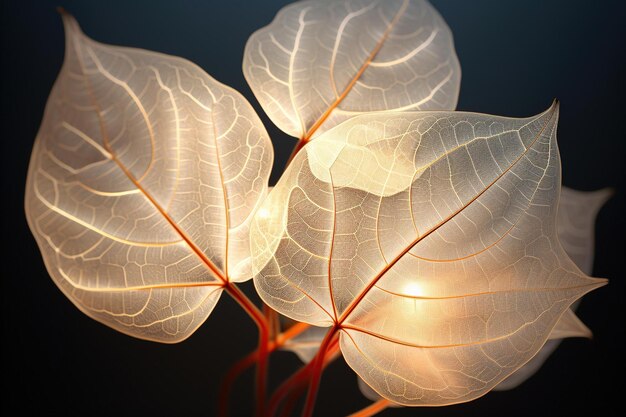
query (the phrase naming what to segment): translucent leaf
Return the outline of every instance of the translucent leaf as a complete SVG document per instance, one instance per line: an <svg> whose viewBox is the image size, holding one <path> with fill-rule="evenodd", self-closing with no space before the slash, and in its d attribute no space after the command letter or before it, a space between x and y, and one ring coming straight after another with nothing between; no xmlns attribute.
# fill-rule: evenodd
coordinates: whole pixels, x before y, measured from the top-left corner
<svg viewBox="0 0 626 417"><path fill-rule="evenodd" d="M562 187L557 215L557 235L565 251L584 273L590 274L594 251L594 224L597 213L600 208L611 195L611 191L607 189L591 192L576 191L566 187ZM317 351L327 331L325 329L313 326L298 335L283 346L284 350L294 351L304 363L309 362ZM546 343L539 353L525 365L495 388L501 390L514 388L534 374L541 366L558 345L558 343ZM549 339L559 339L567 337L591 337L592 333L571 310L566 310L550 334ZM373 398L364 392L365 397ZM381 397L376 394L376 400ZM577 301L572 307L576 307ZM368 387L369 391L375 392ZM516 381L515 385L511 384Z"/></svg>
<svg viewBox="0 0 626 417"><path fill-rule="evenodd" d="M581 337L592 338L592 331L579 319L571 309L566 310L550 333L549 339L561 339L569 337Z"/></svg>
<svg viewBox="0 0 626 417"><path fill-rule="evenodd" d="M322 327L311 326L301 333L285 342L281 349L284 350L290 351L296 354L302 362L307 363L313 359L319 349L321 342L328 331L328 328Z"/></svg>
<svg viewBox="0 0 626 417"><path fill-rule="evenodd" d="M364 397L374 402L379 401L382 397L375 391L361 378L357 376L357 381L358 387ZM390 403L390 407L400 407L400 405L394 403Z"/></svg>
<svg viewBox="0 0 626 417"><path fill-rule="evenodd" d="M298 154L263 204L251 227L254 283L264 301L283 315L321 327L333 326L340 331L340 347L346 361L376 392L393 402L405 405L444 405L472 400L484 394L528 361L541 349L561 316L580 296L607 282L584 275L567 256L557 241L556 219L560 180L560 162L556 143L557 105L539 115L525 120L458 112L392 112L354 117L311 142ZM391 166L377 166L378 160L393 161ZM412 176L405 168L413 164ZM326 159L332 147L335 156Z"/></svg>
<svg viewBox="0 0 626 417"><path fill-rule="evenodd" d="M85 37L72 17L65 15L66 49L64 64L48 100L43 121L33 149L27 182L25 207L29 225L36 238L48 270L57 285L76 306L92 318L134 337L173 343L188 337L209 315L221 293L224 282L251 279L249 256L249 227L253 212L266 193L273 152L268 136L249 103L235 91L212 79L196 65L183 59L143 50L104 45Z"/></svg>
<svg viewBox="0 0 626 417"><path fill-rule="evenodd" d="M590 274L592 269L594 249L594 225L597 212L610 196L612 191L605 189L593 192L582 192L563 187L561 192L557 217L557 231L558 237L565 251L584 273ZM549 339L537 354L526 364L495 387L494 390L500 391L514 389L537 372L559 345L562 338L571 337L591 337L592 333L580 320L572 310L568 309L559 320L550 334ZM366 398L376 401L381 397L359 378L358 383L359 388ZM318 347L324 335L323 333L318 341Z"/></svg>
<svg viewBox="0 0 626 417"><path fill-rule="evenodd" d="M586 274L591 274L593 265L594 251L594 226L596 217L599 210L608 199L612 193L610 189L604 189L593 192L582 192L563 187L560 196L557 220L557 231L559 240L565 251L578 267ZM516 372L506 379L494 389L498 390L507 390L515 388L535 374L559 345L562 338L569 337L591 337L592 333L576 316L573 311L577 306L577 302L572 305L572 310L568 310L561 318L550 335L551 340L546 343L536 356Z"/></svg>
<svg viewBox="0 0 626 417"><path fill-rule="evenodd" d="M591 274L593 267L595 240L595 222L598 211L612 195L612 190L607 188L591 192L578 191L563 186L560 197L557 221L557 229L559 240L568 255L584 273Z"/></svg>
<svg viewBox="0 0 626 417"><path fill-rule="evenodd" d="M252 90L269 117L281 129L290 135L307 140L349 118L365 112L389 110L453 110L456 106L460 82L460 68L454 49L451 32L444 21L428 2L420 0L311 0L294 3L281 10L270 25L256 32L249 38L244 53L243 72Z"/></svg>
<svg viewBox="0 0 626 417"><path fill-rule="evenodd" d="M568 309L559 320L551 332L548 340L533 358L519 369L497 385L493 390L500 391L514 389L533 375L538 371L547 359L556 349L559 345L562 338L569 337L591 337L591 332L576 316L572 310ZM364 382L359 376L358 379L358 387L362 394L367 398L373 401L379 400L381 396ZM320 329L317 327L312 327L312 329Z"/></svg>

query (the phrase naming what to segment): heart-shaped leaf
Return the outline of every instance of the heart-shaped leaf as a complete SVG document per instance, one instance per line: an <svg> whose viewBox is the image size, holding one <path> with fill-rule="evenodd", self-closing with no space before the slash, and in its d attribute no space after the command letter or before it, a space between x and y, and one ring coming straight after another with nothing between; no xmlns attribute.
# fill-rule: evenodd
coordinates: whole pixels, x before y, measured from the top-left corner
<svg viewBox="0 0 626 417"><path fill-rule="evenodd" d="M319 137L298 154L253 220L251 235L255 287L266 303L290 318L341 332L340 345L345 360L374 390L391 401L405 405L444 405L472 400L487 392L533 357L542 347L561 316L577 298L607 281L587 277L571 262L557 241L556 216L560 182L560 162L556 143L557 105L539 115L525 120L458 112L414 112L377 114L355 117Z"/></svg>
<svg viewBox="0 0 626 417"><path fill-rule="evenodd" d="M31 159L27 183L25 207L29 224L37 240L50 275L71 301L87 315L124 333L141 338L165 342L177 342L189 336L210 314L226 283L251 279L249 256L249 227L253 212L265 195L273 157L271 142L249 103L238 93L211 78L196 65L183 59L143 50L104 45L85 37L72 17L63 14L67 40L64 65L50 95Z"/></svg>
<svg viewBox="0 0 626 417"><path fill-rule="evenodd" d="M558 238L566 253L584 273L591 274L594 251L594 225L597 212L611 195L611 191L607 189L590 192L577 191L566 187L562 187L559 202L557 217L557 232ZM591 337L592 333L580 320L572 310L568 309L559 320L550 334L549 339L539 352L527 363L518 370L495 387L494 390L506 390L515 388L536 373L547 359L558 346L562 338L571 337ZM282 349L294 352L303 362L307 363L314 357L327 331L325 328L312 326L285 343ZM360 388L365 397L375 401L382 398L358 377ZM571 306L576 307L577 302Z"/></svg>
<svg viewBox="0 0 626 417"><path fill-rule="evenodd" d="M254 33L249 39L245 49L243 65L244 74L260 104L273 122L288 134L306 141L351 117L365 112L391 110L453 110L456 106L460 81L460 68L454 49L451 32L444 21L428 2L421 0L311 0L294 3L282 9L271 24Z"/></svg>
<svg viewBox="0 0 626 417"><path fill-rule="evenodd" d="M594 250L593 245L594 238L593 227L598 210L610 196L611 192L607 189L591 192L582 192L563 187L561 192L557 217L557 225L558 237L567 254L585 273L590 274ZM571 309L567 309L550 333L549 339L535 356L528 362L493 389L500 391L514 389L537 372L548 358L558 347L562 338L571 337L591 337L592 333L580 320ZM328 330L322 327L311 326L283 345L282 349L294 352L304 363L310 362L317 352L322 341ZM378 401L382 397L364 382L361 378L357 377L359 390L367 398L373 401Z"/></svg>

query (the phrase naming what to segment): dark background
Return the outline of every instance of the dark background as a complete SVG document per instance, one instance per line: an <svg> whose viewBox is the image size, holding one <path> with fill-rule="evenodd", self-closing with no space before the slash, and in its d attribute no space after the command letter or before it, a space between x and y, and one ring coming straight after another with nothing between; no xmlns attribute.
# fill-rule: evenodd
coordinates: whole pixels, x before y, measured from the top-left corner
<svg viewBox="0 0 626 417"><path fill-rule="evenodd" d="M241 91L258 110L276 146L276 168L281 169L294 141L277 130L260 110L241 73L242 50L250 33L267 24L286 1L136 1L81 2L73 0L1 1L1 55L2 228L5 252L2 261L2 343L3 413L54 415L213 415L218 379L232 362L254 348L257 330L229 297L224 296L209 319L189 340L177 345L160 345L126 337L84 316L59 291L48 276L35 243L27 227L22 206L27 161L50 89L61 65L63 53L62 25L54 6L61 5L75 15L88 35L102 42L139 47L189 58L219 80ZM514 2L433 0L434 4L452 28L463 73L459 109L510 116L529 116L545 110L555 96L561 100L559 135L564 185L583 190L612 186L617 194L598 215L595 275L612 279L610 285L585 296L578 313L595 333L594 340L567 339L536 376L514 391L490 394L471 403L442 408L390 410L382 413L389 416L552 415L577 415L587 407L597 415L621 415L625 411L622 383L624 379L624 213L624 133L626 2L550 1L539 0ZM325 373L317 408L317 416L341 416L368 404L356 387L354 375L340 359ZM249 372L238 387L235 415L250 415L252 376ZM295 356L280 352L273 359L273 384L298 366Z"/></svg>

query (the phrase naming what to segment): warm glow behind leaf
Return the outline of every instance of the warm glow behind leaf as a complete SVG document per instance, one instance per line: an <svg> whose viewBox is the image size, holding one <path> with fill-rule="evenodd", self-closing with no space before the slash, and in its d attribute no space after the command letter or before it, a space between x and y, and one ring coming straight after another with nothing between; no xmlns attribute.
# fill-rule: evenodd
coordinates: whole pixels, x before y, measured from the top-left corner
<svg viewBox="0 0 626 417"><path fill-rule="evenodd" d="M399 110L452 110L456 107L460 82L460 68L454 49L451 32L444 21L428 2L419 0L310 0L295 3L282 9L271 24L254 33L247 42L243 64L244 74L255 95L270 118L280 129L295 137L306 139L325 131L350 117L370 111Z"/></svg>
<svg viewBox="0 0 626 417"><path fill-rule="evenodd" d="M345 361L376 391L391 401L405 405L444 405L472 400L484 394L533 357L542 347L562 314L582 295L606 282L583 275L558 244L556 227L557 205L560 183L560 162L556 143L557 105L539 115L523 120L460 112L414 112L377 114L355 117L314 140L296 157L263 204L272 215L254 218L251 233L255 286L264 301L283 315L321 327L335 325L341 330L340 345ZM331 161L326 158L331 147L335 153ZM392 161L392 166L377 165L381 161ZM406 168L412 164L412 176Z"/></svg>
<svg viewBox="0 0 626 417"><path fill-rule="evenodd" d="M220 296L224 280L241 281L251 278L249 255L249 224L254 210L266 194L273 153L269 138L250 104L238 93L211 78L196 65L183 59L142 50L105 45L86 38L73 18L65 14L66 50L64 65L50 95L30 162L25 205L28 220L51 276L64 293L86 314L124 333L141 338L172 343L186 338L206 319Z"/></svg>
<svg viewBox="0 0 626 417"><path fill-rule="evenodd" d="M497 385L493 390L498 391L509 390L515 388L525 381L537 372L548 358L556 349L559 345L562 338L569 337L591 337L591 332L576 316L570 309L567 309L555 326L550 334L550 337L536 355L519 369ZM379 394L370 387L359 377L357 377L359 389L364 396L372 401L376 401L382 398ZM321 342L324 335L322 334L319 340ZM313 326L312 329L320 329Z"/></svg>
<svg viewBox="0 0 626 417"><path fill-rule="evenodd" d="M594 224L597 212L610 196L611 191L607 189L590 192L577 191L562 186L557 215L557 235L565 251L586 274L591 274L591 269L594 251ZM575 314L572 310L568 308L550 333L549 339L537 354L527 363L495 387L494 390L507 390L515 388L525 381L537 372L552 353L559 346L561 338L572 337L592 337L592 332ZM282 349L294 351L304 363L309 362L317 351L322 340L327 331L323 328L312 326L285 345ZM358 386L365 397L376 402L381 397L359 377Z"/></svg>

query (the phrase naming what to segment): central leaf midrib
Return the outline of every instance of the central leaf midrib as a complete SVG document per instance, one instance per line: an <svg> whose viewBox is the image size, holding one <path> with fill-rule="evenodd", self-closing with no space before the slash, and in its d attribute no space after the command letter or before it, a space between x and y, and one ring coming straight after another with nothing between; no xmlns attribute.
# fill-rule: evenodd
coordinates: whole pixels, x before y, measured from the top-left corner
<svg viewBox="0 0 626 417"><path fill-rule="evenodd" d="M442 227L468 207L485 193L517 164L535 145L554 116L555 110L554 106L549 110L551 113L533 140L519 156L511 163L509 167L500 174L479 193L445 219L437 224L424 234L414 240L377 274L373 280L366 286L364 290L360 292L344 311L336 322L337 325L341 326L369 292L384 275L401 259L413 248L420 242Z"/></svg>
<svg viewBox="0 0 626 417"><path fill-rule="evenodd" d="M378 53L384 44L393 28L396 24L406 9L409 1L404 1L385 31L357 72L349 82L342 92L320 117L316 120L310 129L305 133L301 139L301 141L306 142L310 141L312 136L325 122L330 116L334 109L336 109L347 96L356 83L367 69Z"/></svg>
<svg viewBox="0 0 626 417"><path fill-rule="evenodd" d="M144 187L138 181L134 176L117 157L116 153L110 148L108 136L102 116L102 112L94 95L87 75L86 74L80 51L79 41L76 39L75 46L77 51L76 55L80 65L88 92L98 117L101 133L103 137L103 144L105 148L110 154L111 158L133 184L146 198L185 242L191 250L214 276L220 280L225 284L229 283L228 279L222 271L218 268L177 224ZM188 286L203 286L204 283L191 283L188 285L184 284L180 285L176 284L172 285L159 286L158 288L184 288ZM204 286L211 286L216 284L208 282ZM144 289L150 289L149 286Z"/></svg>

